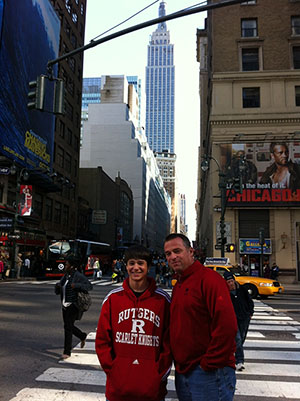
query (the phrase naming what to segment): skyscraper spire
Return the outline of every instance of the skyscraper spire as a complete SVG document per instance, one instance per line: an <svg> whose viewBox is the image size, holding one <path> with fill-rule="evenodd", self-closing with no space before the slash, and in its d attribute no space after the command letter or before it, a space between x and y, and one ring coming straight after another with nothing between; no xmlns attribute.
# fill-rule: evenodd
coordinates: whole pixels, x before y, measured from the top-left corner
<svg viewBox="0 0 300 401"><path fill-rule="evenodd" d="M159 6L159 17L162 17L166 15L166 11L165 6L166 6L166 2L162 0ZM159 30L163 30L166 31L167 29L166 22L161 22L163 23L159 23L158 28Z"/></svg>

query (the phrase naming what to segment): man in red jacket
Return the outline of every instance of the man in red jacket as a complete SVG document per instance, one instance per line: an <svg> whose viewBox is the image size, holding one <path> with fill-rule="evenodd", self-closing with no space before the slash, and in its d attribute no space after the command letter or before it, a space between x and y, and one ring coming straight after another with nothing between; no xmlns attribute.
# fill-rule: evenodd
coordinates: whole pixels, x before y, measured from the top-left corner
<svg viewBox="0 0 300 401"><path fill-rule="evenodd" d="M169 267L173 269L177 276L177 282L173 290L170 319L170 338L171 348L175 363L175 384L179 401L233 401L236 381L235 374L235 337L237 330L236 317L225 280L217 273L201 265L198 261L194 261L194 252L187 237L177 233L168 235L165 241L164 248Z"/></svg>

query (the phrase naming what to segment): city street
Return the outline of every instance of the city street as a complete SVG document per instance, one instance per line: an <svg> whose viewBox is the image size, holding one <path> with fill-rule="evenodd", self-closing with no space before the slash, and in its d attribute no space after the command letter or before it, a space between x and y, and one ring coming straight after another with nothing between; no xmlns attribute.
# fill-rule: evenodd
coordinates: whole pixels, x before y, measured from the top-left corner
<svg viewBox="0 0 300 401"><path fill-rule="evenodd" d="M113 284L107 277L101 281L94 281L94 288L91 293L93 300L91 308L77 325L88 334L88 339L85 349L80 349L75 338L72 357L64 362L60 361L63 343L63 328L59 298L54 293L54 281L13 281L0 283L0 308L1 330L0 347L1 367L0 384L1 388L0 401L18 401L31 399L31 401L90 400L105 401L105 375L99 366L94 348L95 331L103 298L112 288L122 284ZM235 401L244 401L299 400L300 388L300 314L300 292L298 293L286 293L263 301L255 300L255 311L245 345L246 368L244 372L236 374L238 380ZM176 400L174 384L174 370L169 377L167 401Z"/></svg>

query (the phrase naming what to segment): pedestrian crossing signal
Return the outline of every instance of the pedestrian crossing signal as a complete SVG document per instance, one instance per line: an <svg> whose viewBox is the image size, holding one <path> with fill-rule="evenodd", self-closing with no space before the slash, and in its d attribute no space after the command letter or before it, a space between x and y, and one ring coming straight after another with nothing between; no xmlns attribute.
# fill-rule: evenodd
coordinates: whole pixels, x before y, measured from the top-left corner
<svg viewBox="0 0 300 401"><path fill-rule="evenodd" d="M227 244L226 247L226 252L234 252L235 250L235 244L231 243L232 244Z"/></svg>

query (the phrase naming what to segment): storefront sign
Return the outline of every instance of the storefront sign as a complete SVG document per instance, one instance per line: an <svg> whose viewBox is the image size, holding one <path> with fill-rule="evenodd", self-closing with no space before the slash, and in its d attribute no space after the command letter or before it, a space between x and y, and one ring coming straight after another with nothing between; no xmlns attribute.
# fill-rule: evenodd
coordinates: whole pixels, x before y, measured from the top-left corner
<svg viewBox="0 0 300 401"><path fill-rule="evenodd" d="M0 219L0 229L11 229L13 225L13 219L8 217L3 217L1 218Z"/></svg>
<svg viewBox="0 0 300 401"><path fill-rule="evenodd" d="M107 211L105 210L93 210L92 217L92 224L106 224L107 220Z"/></svg>
<svg viewBox="0 0 300 401"><path fill-rule="evenodd" d="M251 238L249 239L239 239L239 246L240 254L261 254L261 246L258 238ZM271 240L269 239L265 239L265 242L263 246L263 254L272 254Z"/></svg>

